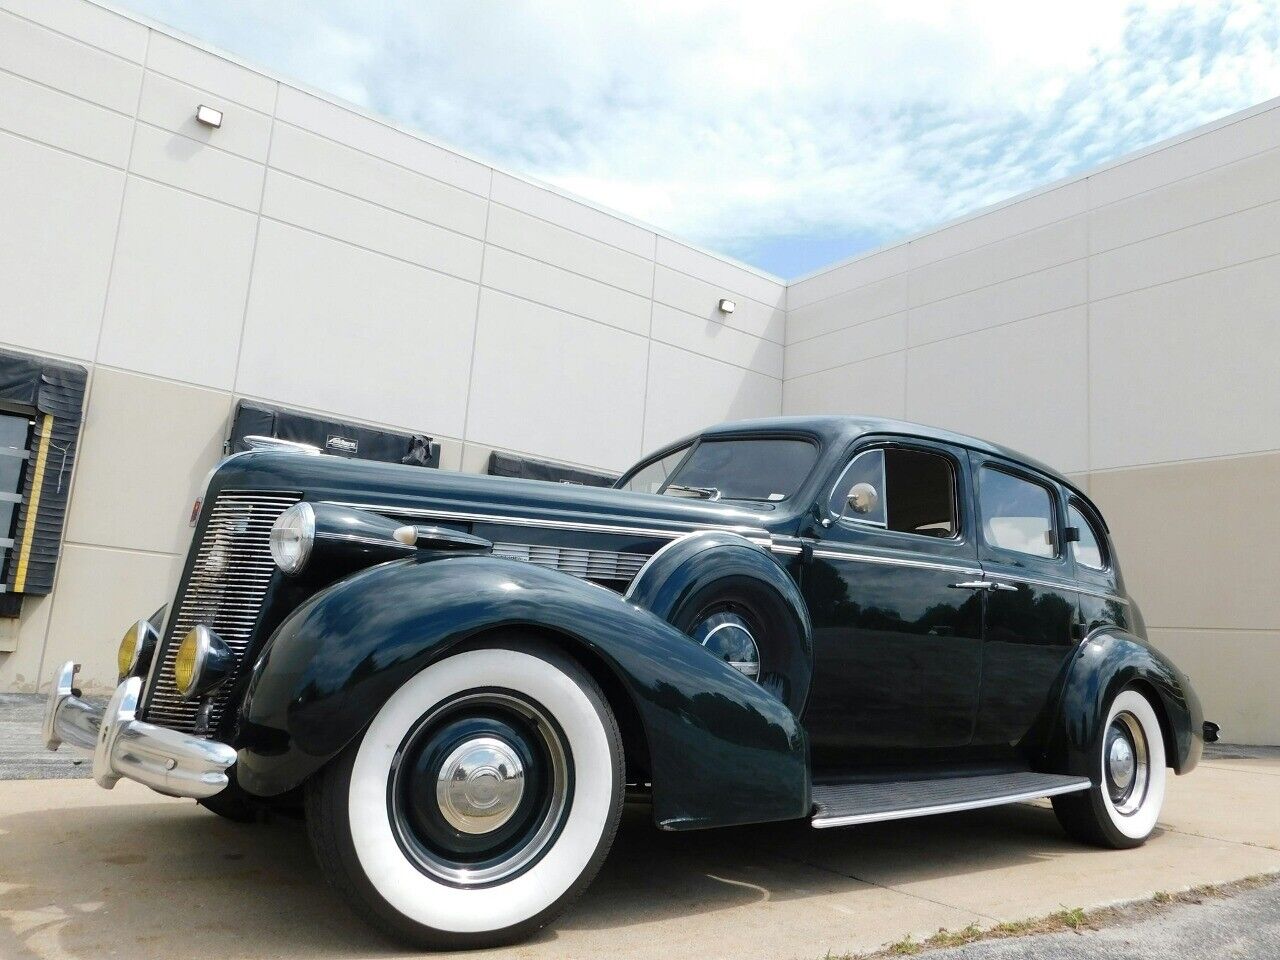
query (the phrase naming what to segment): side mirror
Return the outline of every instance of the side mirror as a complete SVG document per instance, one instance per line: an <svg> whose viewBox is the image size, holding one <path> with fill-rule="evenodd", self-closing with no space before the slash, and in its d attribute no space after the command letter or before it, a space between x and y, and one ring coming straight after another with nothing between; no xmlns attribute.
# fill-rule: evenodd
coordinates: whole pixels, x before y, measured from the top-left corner
<svg viewBox="0 0 1280 960"><path fill-rule="evenodd" d="M866 482L859 482L850 489L847 497L846 508L856 514L867 514L873 512L878 502L878 492L874 486Z"/></svg>

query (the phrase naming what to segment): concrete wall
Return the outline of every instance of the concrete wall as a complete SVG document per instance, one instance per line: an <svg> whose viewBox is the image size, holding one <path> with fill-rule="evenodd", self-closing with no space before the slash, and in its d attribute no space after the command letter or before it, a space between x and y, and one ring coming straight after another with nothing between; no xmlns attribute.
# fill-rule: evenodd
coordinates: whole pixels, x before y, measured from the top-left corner
<svg viewBox="0 0 1280 960"><path fill-rule="evenodd" d="M1112 527L1129 587L1141 603L1153 639L1192 675L1210 716L1233 742L1280 742L1280 556L1280 209L1280 102L1273 101L1101 169L795 282L789 288L783 407L786 413L867 411L949 427L1013 445L1073 475L1096 499Z"/></svg>
<svg viewBox="0 0 1280 960"><path fill-rule="evenodd" d="M81 448L55 593L27 603L21 622L0 628L0 689L33 689L62 658L81 658L88 688L113 684L113 633L163 602L190 539L185 520L202 477L218 456L236 399L251 397L378 425L431 433L443 442L443 466L482 470L492 447L613 471L623 469L646 449L713 421L777 413L781 407L784 284L455 152L164 32L81 0L0 0L0 345L76 360L91 370ZM193 121L198 103L224 110L223 127L211 131ZM720 296L735 298L739 310L723 322L713 319Z"/></svg>

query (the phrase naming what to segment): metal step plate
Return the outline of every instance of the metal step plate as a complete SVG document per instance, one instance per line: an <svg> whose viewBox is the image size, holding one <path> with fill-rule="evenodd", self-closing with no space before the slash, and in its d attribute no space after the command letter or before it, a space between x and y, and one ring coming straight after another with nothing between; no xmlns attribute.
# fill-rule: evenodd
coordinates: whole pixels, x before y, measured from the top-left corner
<svg viewBox="0 0 1280 960"><path fill-rule="evenodd" d="M812 797L816 809L811 824L816 828L835 827L961 811L1024 801L1087 789L1091 782L1086 778L1023 771L990 775L903 781L864 782L813 785Z"/></svg>

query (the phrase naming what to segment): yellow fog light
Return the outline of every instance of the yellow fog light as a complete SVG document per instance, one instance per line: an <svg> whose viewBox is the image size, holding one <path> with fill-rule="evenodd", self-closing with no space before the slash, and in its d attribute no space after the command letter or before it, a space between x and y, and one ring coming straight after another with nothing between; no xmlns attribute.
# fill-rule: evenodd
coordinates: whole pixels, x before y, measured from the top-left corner
<svg viewBox="0 0 1280 960"><path fill-rule="evenodd" d="M174 661L174 674L175 684L181 696L188 699L207 693L215 688L227 678L234 664L234 656L223 640L215 633L203 624L199 624L186 634L179 647Z"/></svg>
<svg viewBox="0 0 1280 960"><path fill-rule="evenodd" d="M117 658L118 673L121 679L132 676L139 676L147 671L158 640L158 634L154 625L146 620L140 620L129 627L123 636L118 647Z"/></svg>

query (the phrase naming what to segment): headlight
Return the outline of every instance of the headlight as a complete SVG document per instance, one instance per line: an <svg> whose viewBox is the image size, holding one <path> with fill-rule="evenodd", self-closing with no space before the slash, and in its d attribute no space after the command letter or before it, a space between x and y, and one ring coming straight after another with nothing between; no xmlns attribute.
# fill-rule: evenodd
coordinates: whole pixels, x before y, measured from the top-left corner
<svg viewBox="0 0 1280 960"><path fill-rule="evenodd" d="M141 620L129 627L123 636L118 647L117 659L118 673L121 678L143 675L148 668L158 640L158 633L152 623L146 620Z"/></svg>
<svg viewBox="0 0 1280 960"><path fill-rule="evenodd" d="M287 574L297 573L307 563L315 538L315 515L310 503L301 502L285 510L274 523L269 536L271 554L278 567Z"/></svg>
<svg viewBox="0 0 1280 960"><path fill-rule="evenodd" d="M175 685L183 698L190 699L208 693L227 678L234 663L234 656L223 640L214 632L202 624L197 624L184 638L178 649L174 664Z"/></svg>

